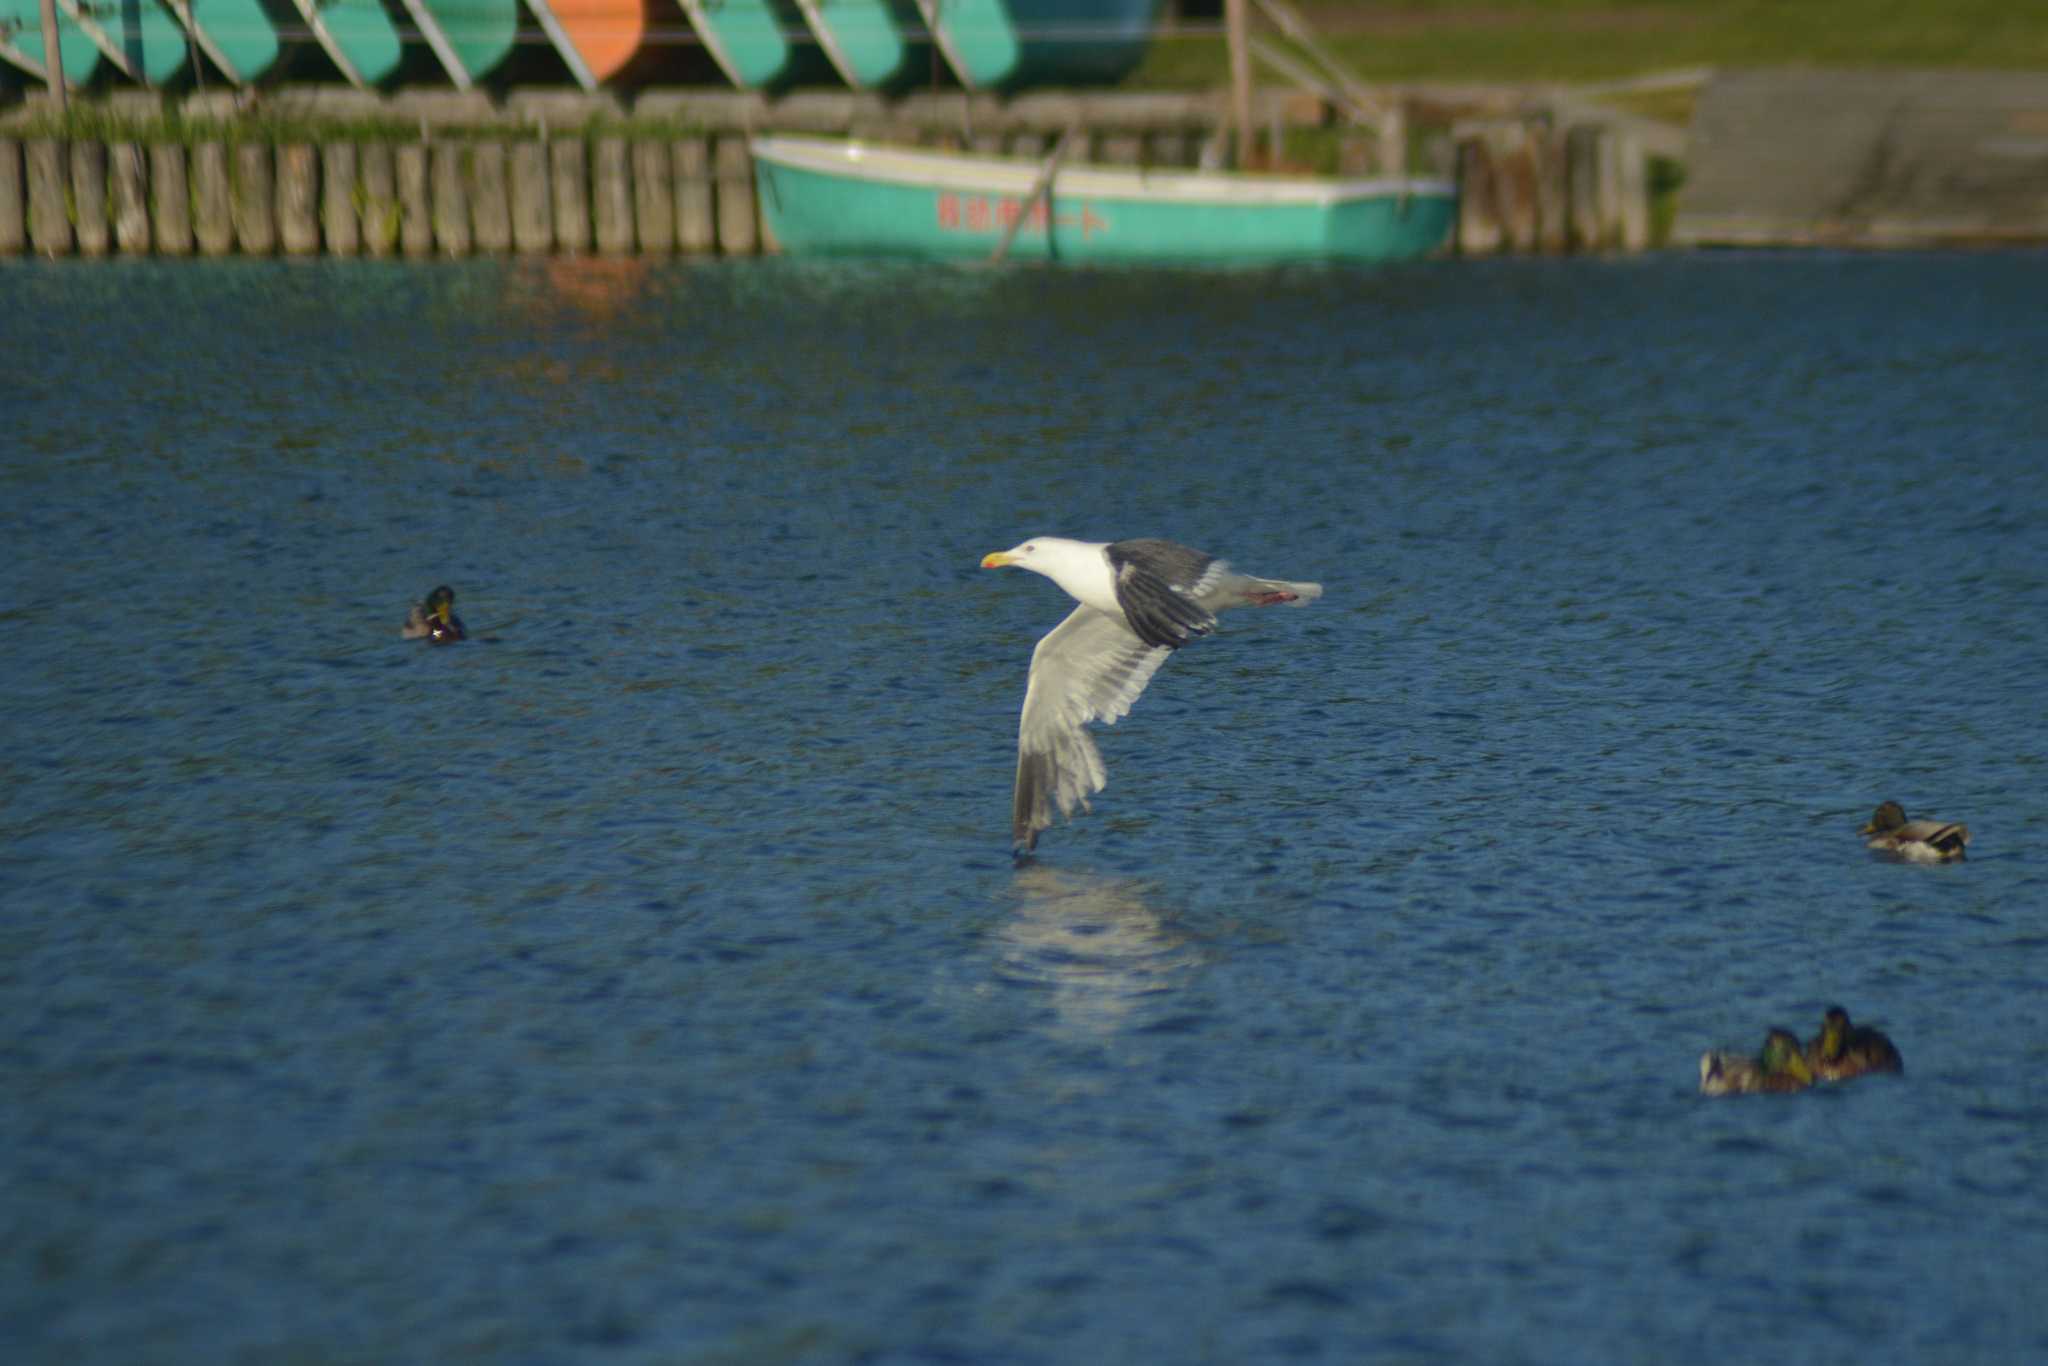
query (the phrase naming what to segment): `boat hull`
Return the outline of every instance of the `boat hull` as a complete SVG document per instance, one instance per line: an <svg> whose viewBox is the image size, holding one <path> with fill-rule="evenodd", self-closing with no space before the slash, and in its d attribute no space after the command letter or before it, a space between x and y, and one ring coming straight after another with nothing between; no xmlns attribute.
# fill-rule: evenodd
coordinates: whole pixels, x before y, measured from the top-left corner
<svg viewBox="0 0 2048 1366"><path fill-rule="evenodd" d="M963 84L971 88L1012 88L1023 85L1086 85L1114 83L1142 61L1163 0L918 0L918 5L945 58Z"/></svg>
<svg viewBox="0 0 2048 1366"><path fill-rule="evenodd" d="M1443 246L1455 216L1455 188L1446 182L1396 179L1332 181L1207 173L1082 167L1057 173L1050 195L1025 210L1042 167L1029 159L962 156L824 139L778 136L755 138L753 145L762 218L778 248L791 255L886 255L971 258L990 256L1012 221L1023 218L1010 244L1010 256L1084 263L1157 264L1261 264L1300 261L1392 262L1423 257Z"/></svg>

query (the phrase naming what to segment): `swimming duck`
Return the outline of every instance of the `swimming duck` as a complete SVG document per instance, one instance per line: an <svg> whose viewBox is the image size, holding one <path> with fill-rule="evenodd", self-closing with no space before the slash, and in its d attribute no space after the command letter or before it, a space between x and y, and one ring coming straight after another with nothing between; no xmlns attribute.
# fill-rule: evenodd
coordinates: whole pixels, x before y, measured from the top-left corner
<svg viewBox="0 0 2048 1366"><path fill-rule="evenodd" d="M1962 824L1925 820L1908 821L1901 804L1887 800L1876 809L1871 820L1858 833L1866 837L1866 848L1908 861L1932 863L1962 859L1971 835Z"/></svg>
<svg viewBox="0 0 2048 1366"><path fill-rule="evenodd" d="M1833 1005L1825 1012L1823 1030L1805 1046L1805 1061L1820 1080L1839 1081L1872 1072L1903 1073L1902 1057L1887 1036L1875 1029L1853 1025L1846 1009Z"/></svg>
<svg viewBox="0 0 2048 1366"><path fill-rule="evenodd" d="M412 607L401 630L401 637L408 639L424 638L435 644L449 643L466 639L466 632L460 619L451 611L455 593L449 586L442 585L434 588L423 602Z"/></svg>
<svg viewBox="0 0 2048 1366"><path fill-rule="evenodd" d="M1755 1058L1717 1050L1703 1053L1700 1060L1700 1091L1706 1095L1797 1092L1813 1085L1814 1075L1807 1063L1799 1041L1790 1031L1774 1028L1769 1031L1762 1052Z"/></svg>

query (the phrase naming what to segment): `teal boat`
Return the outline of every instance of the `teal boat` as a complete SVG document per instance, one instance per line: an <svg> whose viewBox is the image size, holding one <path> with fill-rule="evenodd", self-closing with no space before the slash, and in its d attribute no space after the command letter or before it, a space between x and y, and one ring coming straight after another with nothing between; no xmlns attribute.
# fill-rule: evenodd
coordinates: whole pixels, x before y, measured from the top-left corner
<svg viewBox="0 0 2048 1366"><path fill-rule="evenodd" d="M757 136L751 143L763 219L774 241L789 255L846 254L986 258L1003 242L1010 223L1022 220L1007 249L1014 256L1093 264L1249 264L1316 261L1368 263L1413 260L1442 248L1456 216L1456 188L1446 181L1392 177L1352 180L1084 166L1056 171L1033 159L966 155L794 135Z"/></svg>
<svg viewBox="0 0 2048 1366"><path fill-rule="evenodd" d="M728 79L742 89L790 85L829 78L832 70L817 47L810 43L792 43L790 33L802 33L802 22L794 8L794 0L678 0L705 46Z"/></svg>
<svg viewBox="0 0 2048 1366"><path fill-rule="evenodd" d="M1041 85L1107 84L1121 79L1141 61L1164 0L916 0L939 49L962 83L971 89Z"/></svg>
<svg viewBox="0 0 2048 1366"><path fill-rule="evenodd" d="M518 0L405 0L405 6L433 53L458 89L466 90L498 67L511 52L518 28Z"/></svg>
<svg viewBox="0 0 2048 1366"><path fill-rule="evenodd" d="M0 56L41 83L48 83L39 0L0 0ZM61 10L58 15L58 59L67 85L79 85L89 79L102 59L101 50Z"/></svg>
<svg viewBox="0 0 2048 1366"><path fill-rule="evenodd" d="M887 88L904 85L923 76L930 43L923 36L919 15L911 0L795 0L806 22L837 73L855 89Z"/></svg>
<svg viewBox="0 0 2048 1366"><path fill-rule="evenodd" d="M160 86L175 76L186 64L189 49L185 34L168 13L154 0L56 0L60 13L71 20L100 50L109 62L128 79L149 86Z"/></svg>
<svg viewBox="0 0 2048 1366"><path fill-rule="evenodd" d="M231 83L241 86L252 84L275 64L281 51L276 29L260 0L162 0L210 63Z"/></svg>
<svg viewBox="0 0 2048 1366"><path fill-rule="evenodd" d="M402 54L401 40L395 25L379 0L292 0L295 10L341 75L357 88L367 89L380 85L397 70Z"/></svg>

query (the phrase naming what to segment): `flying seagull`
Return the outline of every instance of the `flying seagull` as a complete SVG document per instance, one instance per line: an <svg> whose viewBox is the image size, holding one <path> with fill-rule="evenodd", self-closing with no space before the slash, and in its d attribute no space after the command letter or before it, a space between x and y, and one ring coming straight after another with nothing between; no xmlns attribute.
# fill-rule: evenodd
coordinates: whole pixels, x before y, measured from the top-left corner
<svg viewBox="0 0 2048 1366"><path fill-rule="evenodd" d="M1037 537L982 559L982 568L1023 567L1050 578L1081 604L1035 647L1019 727L1019 755L1013 807L1013 836L1019 856L1033 849L1040 831L1050 826L1055 803L1063 817L1106 786L1106 769L1085 724L1098 720L1111 724L1127 713L1171 651L1215 629L1217 611L1235 606L1304 605L1322 595L1322 585L1256 578L1233 572L1225 561L1162 538L1095 543L1055 537Z"/></svg>

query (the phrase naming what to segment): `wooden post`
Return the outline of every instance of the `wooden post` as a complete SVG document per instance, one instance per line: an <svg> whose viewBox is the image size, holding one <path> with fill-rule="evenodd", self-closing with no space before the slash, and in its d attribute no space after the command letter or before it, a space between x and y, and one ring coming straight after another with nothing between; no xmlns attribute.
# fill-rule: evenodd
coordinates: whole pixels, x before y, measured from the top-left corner
<svg viewBox="0 0 2048 1366"><path fill-rule="evenodd" d="M1535 124L1530 127L1530 144L1536 180L1537 232L1537 249L1548 254L1560 254L1568 249L1567 179L1565 142L1562 134L1543 124Z"/></svg>
<svg viewBox="0 0 2048 1366"><path fill-rule="evenodd" d="M1104 137L1101 148L1101 160L1103 164L1125 167L1136 167L1142 164L1143 154L1143 144L1141 136L1129 134L1118 134Z"/></svg>
<svg viewBox="0 0 2048 1366"><path fill-rule="evenodd" d="M27 143L26 158L29 205L29 237L36 253L49 256L67 255L72 251L73 233L65 202L68 161L64 142L48 139L37 139Z"/></svg>
<svg viewBox="0 0 2048 1366"><path fill-rule="evenodd" d="M21 156L19 143L11 138L0 138L0 255L19 255L27 246L27 214L21 174Z"/></svg>
<svg viewBox="0 0 2048 1366"><path fill-rule="evenodd" d="M306 144L290 144L277 149L277 210L279 239L286 255L308 255L318 253L321 244L320 229L315 207L318 200L318 162L313 147Z"/></svg>
<svg viewBox="0 0 2048 1366"><path fill-rule="evenodd" d="M550 146L550 162L556 245L562 252L579 253L588 251L591 245L590 206L587 171L587 148L583 140L579 137L555 139Z"/></svg>
<svg viewBox="0 0 2048 1366"><path fill-rule="evenodd" d="M1363 178L1374 174L1379 149L1377 139L1369 138L1363 131L1354 131L1342 136L1338 146L1337 174L1342 178Z"/></svg>
<svg viewBox="0 0 2048 1366"><path fill-rule="evenodd" d="M242 143L237 149L232 219L236 238L244 255L269 255L276 249L275 191L271 147L262 143Z"/></svg>
<svg viewBox="0 0 2048 1366"><path fill-rule="evenodd" d="M1602 246L1599 201L1599 172L1603 131L1598 125L1582 124L1567 130L1565 149L1569 228L1568 235L1571 248L1578 251L1598 250Z"/></svg>
<svg viewBox="0 0 2048 1366"><path fill-rule="evenodd" d="M350 142L334 142L323 145L321 218L326 247L331 255L351 258L358 253L360 236L357 202L357 166L356 145Z"/></svg>
<svg viewBox="0 0 2048 1366"><path fill-rule="evenodd" d="M1010 140L1009 152L1011 156L1020 158L1041 159L1046 155L1046 145L1043 136L1035 132L1027 130L1016 134Z"/></svg>
<svg viewBox="0 0 2048 1366"><path fill-rule="evenodd" d="M1647 153L1641 135L1621 130L1615 137L1619 167L1620 243L1623 251L1640 252L1647 250L1650 244Z"/></svg>
<svg viewBox="0 0 2048 1366"><path fill-rule="evenodd" d="M78 253L90 257L104 256L110 251L111 233L107 213L107 171L105 146L97 141L71 141L69 148L71 193Z"/></svg>
<svg viewBox="0 0 2048 1366"><path fill-rule="evenodd" d="M226 149L218 140L196 144L192 150L192 189L194 205L194 233L201 254L210 257L224 256L233 250L234 226L230 205L230 190Z"/></svg>
<svg viewBox="0 0 2048 1366"><path fill-rule="evenodd" d="M116 245L120 253L133 255L146 254L150 251L151 237L148 192L147 162L139 144L124 141L113 144L110 149L110 174L113 226Z"/></svg>
<svg viewBox="0 0 2048 1366"><path fill-rule="evenodd" d="M992 131L974 133L970 138L968 144L970 151L980 155L1001 155L1003 148L1003 139L1000 133Z"/></svg>
<svg viewBox="0 0 2048 1366"><path fill-rule="evenodd" d="M1248 0L1224 0L1232 92L1231 104L1236 153L1234 164L1241 169L1248 165L1251 148L1252 129L1248 32Z"/></svg>
<svg viewBox="0 0 2048 1366"><path fill-rule="evenodd" d="M510 251L513 243L513 230L506 175L506 151L504 143L493 140L475 143L470 149L469 193L476 248L480 251L499 255Z"/></svg>
<svg viewBox="0 0 2048 1366"><path fill-rule="evenodd" d="M1165 130L1152 133L1148 140L1148 154L1150 165L1167 168L1184 168L1190 163L1189 139L1185 132L1178 130Z"/></svg>
<svg viewBox="0 0 2048 1366"><path fill-rule="evenodd" d="M531 140L513 143L510 156L511 206L513 242L517 251L524 253L543 253L552 251L554 240L546 146Z"/></svg>
<svg viewBox="0 0 2048 1366"><path fill-rule="evenodd" d="M151 145L149 180L156 252L161 255L182 257L191 254L194 244L191 215L192 204L188 182L186 152L183 144L159 143Z"/></svg>
<svg viewBox="0 0 2048 1366"><path fill-rule="evenodd" d="M434 237L431 205L428 187L428 147L422 143L409 143L398 147L394 154L399 210L399 243L405 256L418 259L432 254Z"/></svg>
<svg viewBox="0 0 2048 1366"><path fill-rule="evenodd" d="M1621 180L1619 139L1612 129L1606 129L1598 142L1599 160L1596 178L1599 228L1598 241L1603 248L1616 246L1620 243L1622 218L1620 201Z"/></svg>
<svg viewBox="0 0 2048 1366"><path fill-rule="evenodd" d="M634 235L631 187L629 182L627 148L623 137L607 136L596 139L593 170L595 241L598 252L608 255L628 254L632 251Z"/></svg>
<svg viewBox="0 0 2048 1366"><path fill-rule="evenodd" d="M1533 252L1537 241L1537 198L1534 168L1528 130L1520 124L1508 123L1496 126L1490 140L1498 217L1506 249L1519 253Z"/></svg>
<svg viewBox="0 0 2048 1366"><path fill-rule="evenodd" d="M1487 139L1480 135L1468 135L1459 142L1457 161L1459 191L1457 237L1458 250L1462 255L1475 256L1499 252L1501 245L1501 231L1493 166Z"/></svg>
<svg viewBox="0 0 2048 1366"><path fill-rule="evenodd" d="M702 136L677 140L672 145L676 192L677 245L681 252L693 254L709 253L716 248L716 235L712 183L710 177L709 145Z"/></svg>
<svg viewBox="0 0 2048 1366"><path fill-rule="evenodd" d="M362 187L361 222L364 248L371 257L390 256L397 247L401 221L401 209L397 195L394 151L390 143L378 141L363 144L358 156Z"/></svg>
<svg viewBox="0 0 2048 1366"><path fill-rule="evenodd" d="M719 250L728 255L752 255L758 248L758 234L751 159L744 136L726 136L718 139L714 151Z"/></svg>
<svg viewBox="0 0 2048 1366"><path fill-rule="evenodd" d="M669 255L675 248L675 198L669 148L662 142L638 140L632 144L634 206L637 245L642 254Z"/></svg>
<svg viewBox="0 0 2048 1366"><path fill-rule="evenodd" d="M464 190L461 162L462 148L460 144L444 140L433 144L431 149L432 205L432 223L434 236L443 255L458 258L469 256L472 241L468 203Z"/></svg>

